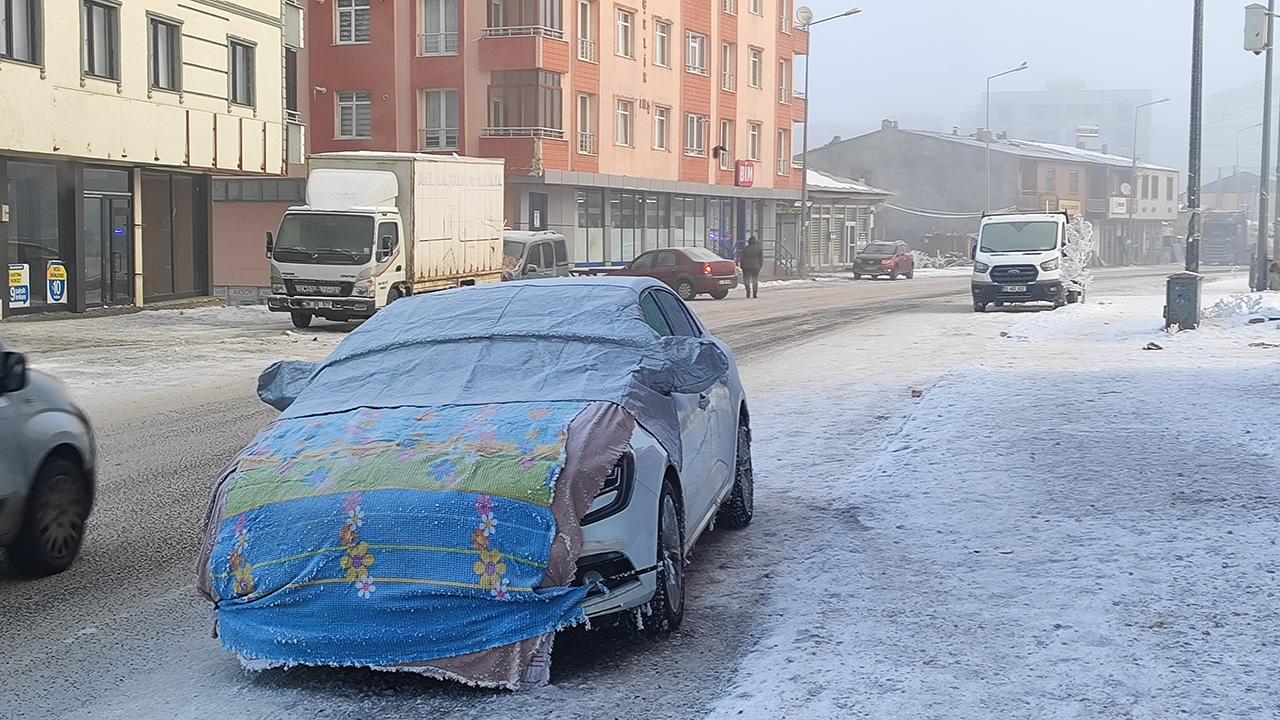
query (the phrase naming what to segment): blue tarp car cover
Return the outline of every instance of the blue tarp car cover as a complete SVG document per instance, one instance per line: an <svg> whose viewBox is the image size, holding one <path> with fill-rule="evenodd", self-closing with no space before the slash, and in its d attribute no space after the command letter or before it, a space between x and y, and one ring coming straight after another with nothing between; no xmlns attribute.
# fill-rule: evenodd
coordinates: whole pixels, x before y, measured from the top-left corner
<svg viewBox="0 0 1280 720"><path fill-rule="evenodd" d="M606 278L602 279L565 279L510 283L435 293L398 300L355 331L321 364L279 363L264 374L259 389L264 401L284 410L284 418L341 412L355 407L434 406L515 402L607 401L623 406L662 444L678 467L681 462L679 420L672 392L699 393L724 376L730 364L718 345L708 338L658 337L643 317L637 300L645 289L662 285L647 278Z"/></svg>

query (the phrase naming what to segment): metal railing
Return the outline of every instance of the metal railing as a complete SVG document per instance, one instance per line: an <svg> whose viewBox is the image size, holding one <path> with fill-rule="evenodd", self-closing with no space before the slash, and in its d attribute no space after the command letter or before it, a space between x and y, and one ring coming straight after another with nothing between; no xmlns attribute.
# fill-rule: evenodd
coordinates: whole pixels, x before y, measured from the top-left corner
<svg viewBox="0 0 1280 720"><path fill-rule="evenodd" d="M707 76L709 73L705 65L700 67L686 62L685 68L687 72L700 75Z"/></svg>
<svg viewBox="0 0 1280 720"><path fill-rule="evenodd" d="M594 63L598 63L598 50L596 41L583 38L579 38L578 43L578 59L587 62Z"/></svg>
<svg viewBox="0 0 1280 720"><path fill-rule="evenodd" d="M457 55L458 51L458 32L441 32L439 33L419 33L419 56Z"/></svg>
<svg viewBox="0 0 1280 720"><path fill-rule="evenodd" d="M774 244L775 275L788 276L796 274L796 256L783 242L779 241Z"/></svg>
<svg viewBox="0 0 1280 720"><path fill-rule="evenodd" d="M737 15L737 0L722 0L722 9L724 13L732 15Z"/></svg>
<svg viewBox="0 0 1280 720"><path fill-rule="evenodd" d="M505 37L524 37L541 36L561 40L565 38L564 31L559 28L537 25L530 26L487 27L482 30L482 37L490 38Z"/></svg>
<svg viewBox="0 0 1280 720"><path fill-rule="evenodd" d="M578 132L578 153L586 155L597 155L597 137L594 133L584 132Z"/></svg>
<svg viewBox="0 0 1280 720"><path fill-rule="evenodd" d="M792 169L800 170L804 170L804 164L802 160L798 158L793 158L791 162Z"/></svg>
<svg viewBox="0 0 1280 720"><path fill-rule="evenodd" d="M777 166L777 174L780 176L789 176L791 170L794 165L787 158L783 157L778 159Z"/></svg>
<svg viewBox="0 0 1280 720"><path fill-rule="evenodd" d="M802 89L796 89L793 90L792 94L794 98L800 99L802 100L806 99L806 92Z"/></svg>
<svg viewBox="0 0 1280 720"><path fill-rule="evenodd" d="M301 123L301 116L300 111L296 110L286 109L284 112L286 122L295 123Z"/></svg>
<svg viewBox="0 0 1280 720"><path fill-rule="evenodd" d="M721 86L722 90L732 92L736 91L736 76L732 73L725 72L727 73L722 73L722 82Z"/></svg>
<svg viewBox="0 0 1280 720"><path fill-rule="evenodd" d="M562 140L566 139L566 134L563 129L539 127L486 127L481 130L481 137L490 138L536 138Z"/></svg>
<svg viewBox="0 0 1280 720"><path fill-rule="evenodd" d="M459 149L459 128L441 128L439 129L419 129L419 151L434 152L455 150Z"/></svg>
<svg viewBox="0 0 1280 720"><path fill-rule="evenodd" d="M780 87L778 92L779 102L783 104L790 104L792 96L791 88L784 87Z"/></svg>

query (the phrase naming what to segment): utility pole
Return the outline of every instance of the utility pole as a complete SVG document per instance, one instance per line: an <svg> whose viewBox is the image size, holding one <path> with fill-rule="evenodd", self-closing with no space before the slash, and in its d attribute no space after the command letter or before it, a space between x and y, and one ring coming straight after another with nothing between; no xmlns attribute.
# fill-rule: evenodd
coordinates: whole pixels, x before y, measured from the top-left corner
<svg viewBox="0 0 1280 720"><path fill-rule="evenodd" d="M985 112L986 116L984 129L985 141L986 169L986 202L984 210L988 212L991 210L992 192L991 157L991 145L992 133L990 115L990 106L991 80L1010 74L1026 70L1030 66L1025 60L1020 66L986 77Z"/></svg>
<svg viewBox="0 0 1280 720"><path fill-rule="evenodd" d="M1194 0L1193 15L1193 36L1191 84L1190 131L1187 200L1189 220L1186 242L1186 271L1198 273L1200 268L1201 211L1200 204L1202 124L1202 95L1204 0Z"/></svg>
<svg viewBox="0 0 1280 720"><path fill-rule="evenodd" d="M1130 249L1134 249L1136 245L1136 232L1135 213L1138 196L1138 123L1141 110L1170 101L1170 97L1135 106L1133 117L1133 134L1131 166L1131 190L1128 202L1128 236L1127 241ZM1130 252L1125 252L1126 259L1130 259Z"/></svg>
<svg viewBox="0 0 1280 720"><path fill-rule="evenodd" d="M1275 0L1269 0L1266 8L1256 2L1246 7L1245 36L1245 48L1257 54L1260 48L1265 52L1265 69L1262 124L1262 139L1259 186L1258 233L1255 249L1255 259L1251 274L1251 288L1256 291L1266 290L1268 286L1268 226L1271 207L1270 200L1268 168L1270 164L1274 37L1272 23L1275 7ZM1280 177L1280 166L1276 170Z"/></svg>

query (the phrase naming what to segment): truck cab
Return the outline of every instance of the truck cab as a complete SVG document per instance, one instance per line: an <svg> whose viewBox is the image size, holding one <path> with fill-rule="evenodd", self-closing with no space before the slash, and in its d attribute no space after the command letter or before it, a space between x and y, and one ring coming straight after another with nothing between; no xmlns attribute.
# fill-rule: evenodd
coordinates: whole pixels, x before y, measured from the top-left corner
<svg viewBox="0 0 1280 720"><path fill-rule="evenodd" d="M1058 308L1068 302L1068 290L1062 276L1062 255L1066 239L1067 213L1018 213L984 215L973 250L974 264L971 286L974 312L984 312L988 306L1037 302L1047 302Z"/></svg>

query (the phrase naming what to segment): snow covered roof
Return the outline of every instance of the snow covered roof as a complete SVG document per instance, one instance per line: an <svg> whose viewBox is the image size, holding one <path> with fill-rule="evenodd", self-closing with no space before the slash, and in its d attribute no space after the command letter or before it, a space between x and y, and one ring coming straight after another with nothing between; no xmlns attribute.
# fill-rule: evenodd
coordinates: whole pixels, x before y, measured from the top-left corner
<svg viewBox="0 0 1280 720"><path fill-rule="evenodd" d="M1056 144L1007 138L993 137L991 141L991 151L1010 155L1042 160L1089 163L1128 168L1132 165L1132 158L1103 152ZM898 130L902 132L986 149L985 142L973 136L921 130ZM1138 167L1143 169L1176 172L1173 168L1148 163L1139 160Z"/></svg>
<svg viewBox="0 0 1280 720"><path fill-rule="evenodd" d="M846 178L811 169L807 169L807 181L810 191L883 196L885 198L892 196L892 192L878 188Z"/></svg>

